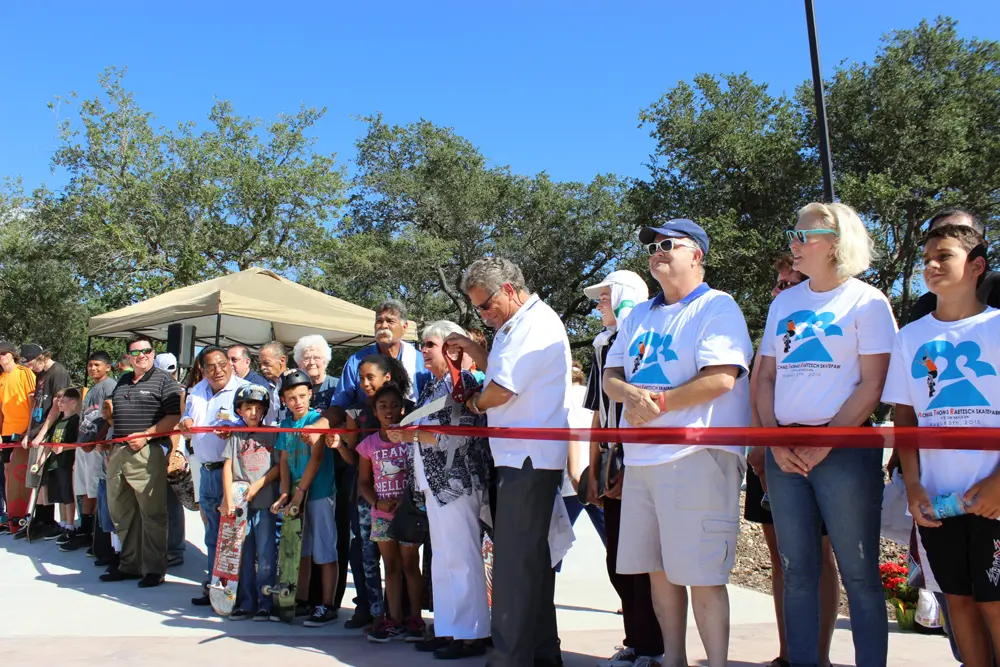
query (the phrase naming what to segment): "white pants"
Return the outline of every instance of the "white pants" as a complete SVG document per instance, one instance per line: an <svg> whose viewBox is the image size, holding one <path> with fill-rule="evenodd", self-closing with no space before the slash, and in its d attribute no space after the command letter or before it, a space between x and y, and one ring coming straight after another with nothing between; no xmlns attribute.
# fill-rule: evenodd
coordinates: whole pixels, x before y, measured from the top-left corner
<svg viewBox="0 0 1000 667"><path fill-rule="evenodd" d="M482 500L477 496L463 496L444 506L438 504L431 491L425 491L431 542L433 547L432 572L435 635L439 637L451 637L457 640L483 639L490 635L491 618L488 602L479 518Z"/></svg>

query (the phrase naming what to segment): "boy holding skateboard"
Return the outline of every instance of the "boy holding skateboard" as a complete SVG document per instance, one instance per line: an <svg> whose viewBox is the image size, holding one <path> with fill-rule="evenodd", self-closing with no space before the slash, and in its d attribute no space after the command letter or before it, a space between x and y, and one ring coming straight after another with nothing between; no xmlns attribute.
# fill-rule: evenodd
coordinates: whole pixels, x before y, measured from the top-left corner
<svg viewBox="0 0 1000 667"><path fill-rule="evenodd" d="M58 390L52 404L60 411L56 421L47 434L47 440L54 445L44 465L44 476L48 503L60 505L60 516L59 525L62 530L62 536L55 536L61 545L74 536L76 501L73 478L76 451L75 447L61 447L60 444L75 444L78 437L80 393L75 387Z"/></svg>
<svg viewBox="0 0 1000 667"><path fill-rule="evenodd" d="M230 614L230 620L244 620L252 617L254 621L268 621L271 615L272 599L270 595L263 595L260 589L274 585L277 552L276 535L276 519L270 508L277 498L276 486L280 473L280 460L274 448L277 434L273 432L241 432L228 436L224 457L226 461L223 470L223 504L221 510L222 516L231 516L234 512L233 485L240 482L250 484L247 494L247 532L243 547L240 574L238 605ZM269 390L257 385L246 385L238 390L234 399L234 409L246 426L253 428L261 426L270 406Z"/></svg>
<svg viewBox="0 0 1000 667"><path fill-rule="evenodd" d="M969 226L944 225L929 231L923 252L925 284L937 298L934 312L903 327L896 337L882 398L883 402L895 404L895 425L903 427L1000 427L1000 354L995 343L1000 332L1000 310L984 305L977 296L977 287L987 269L985 240ZM899 453L911 513L917 525L927 587L939 587L946 597L953 635L965 664L969 667L992 666L993 649L1000 646L1000 559L996 558L1000 534L1000 452L964 450L900 448ZM927 382L934 372L936 383Z"/></svg>
<svg viewBox="0 0 1000 667"><path fill-rule="evenodd" d="M337 534L335 516L334 452L325 446L322 436L312 433L283 433L278 434L275 449L281 452L280 467L280 496L271 508L274 513L285 511L296 513L302 510L305 502L305 530L302 538L301 559L297 588L301 595L308 595L310 574L313 561L320 566L322 581L322 602L314 607L304 625L308 627L322 627L336 620L337 614L332 605L338 576ZM328 428L329 424L319 411L309 407L312 394L312 380L304 371L296 369L286 372L281 381L281 397L289 413L279 426L294 429L312 428L321 429Z"/></svg>

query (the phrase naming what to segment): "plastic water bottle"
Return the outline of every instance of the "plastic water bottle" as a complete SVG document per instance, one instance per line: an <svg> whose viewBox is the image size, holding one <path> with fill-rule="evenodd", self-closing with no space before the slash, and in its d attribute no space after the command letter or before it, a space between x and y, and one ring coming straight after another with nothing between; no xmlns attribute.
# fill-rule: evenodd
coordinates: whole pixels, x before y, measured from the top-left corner
<svg viewBox="0 0 1000 667"><path fill-rule="evenodd" d="M941 495L933 498L932 503L933 518L938 519L944 519L965 514L966 512L966 504L962 494L952 493L953 494Z"/></svg>

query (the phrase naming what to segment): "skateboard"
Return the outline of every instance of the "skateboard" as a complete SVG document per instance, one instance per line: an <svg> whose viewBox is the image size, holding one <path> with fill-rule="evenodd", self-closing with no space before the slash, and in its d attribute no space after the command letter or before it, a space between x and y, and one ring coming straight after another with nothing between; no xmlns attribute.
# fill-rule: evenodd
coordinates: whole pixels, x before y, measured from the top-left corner
<svg viewBox="0 0 1000 667"><path fill-rule="evenodd" d="M211 605L214 611L224 617L230 615L236 603L242 552L247 530L247 493L250 485L241 481L232 484L232 495L234 510L233 516L222 516L220 520L215 559L212 575L212 580L208 588Z"/></svg>
<svg viewBox="0 0 1000 667"><path fill-rule="evenodd" d="M493 572L494 560L494 547L493 542L489 535L484 534L482 542L482 553L484 561L484 566L486 575L487 593L488 607L492 607Z"/></svg>
<svg viewBox="0 0 1000 667"><path fill-rule="evenodd" d="M304 524L303 512L292 509L281 514L282 519L278 549L276 585L262 587L262 594L273 595L275 608L281 621L291 623L295 618L296 594L301 557L302 539Z"/></svg>
<svg viewBox="0 0 1000 667"><path fill-rule="evenodd" d="M6 472L6 503L9 529L12 533L17 531L20 527L20 519L26 517L31 494L25 483L28 464L28 452L17 445L11 451L11 459Z"/></svg>
<svg viewBox="0 0 1000 667"><path fill-rule="evenodd" d="M49 449L37 448L32 448L28 456L35 450L39 450L37 457L28 467L28 477L37 479L38 483L31 488L30 497L25 515L19 522L20 527L26 531L26 537L28 543L32 542L32 535L30 531L30 526L41 489L41 483L43 475L45 462L48 458Z"/></svg>
<svg viewBox="0 0 1000 667"><path fill-rule="evenodd" d="M39 464L44 462L45 454L47 448L31 446L28 450L28 469L25 478L25 484L27 488L32 489L38 488L41 484L43 469Z"/></svg>

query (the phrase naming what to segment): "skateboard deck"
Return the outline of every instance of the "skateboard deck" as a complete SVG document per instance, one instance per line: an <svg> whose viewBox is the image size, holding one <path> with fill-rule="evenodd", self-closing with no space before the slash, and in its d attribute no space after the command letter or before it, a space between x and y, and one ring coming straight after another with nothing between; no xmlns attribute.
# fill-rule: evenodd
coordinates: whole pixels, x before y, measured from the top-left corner
<svg viewBox="0 0 1000 667"><path fill-rule="evenodd" d="M278 547L278 557L276 583L273 587L264 586L261 591L265 595L273 595L274 606L280 619L284 622L291 623L295 618L296 595L300 565L304 519L302 511L294 515L289 512L282 513L281 529Z"/></svg>
<svg viewBox="0 0 1000 667"><path fill-rule="evenodd" d="M48 458L44 455L48 448L38 447L29 447L28 452L28 469L25 478L25 484L29 489L33 489L37 488L41 485L43 468L40 464L44 462L44 458Z"/></svg>
<svg viewBox="0 0 1000 667"><path fill-rule="evenodd" d="M11 450L11 458L6 477L6 497L8 524L12 533L20 528L20 520L27 515L31 492L25 485L28 463L28 451L18 446Z"/></svg>
<svg viewBox="0 0 1000 667"><path fill-rule="evenodd" d="M232 484L232 499L235 510L233 516L222 516L220 520L215 560L209 591L210 602L214 610L222 616L229 616L236 603L242 552L247 530L247 493L250 485L241 481Z"/></svg>
<svg viewBox="0 0 1000 667"><path fill-rule="evenodd" d="M45 448L32 448L29 451L29 458L30 464L27 470L27 477L34 477L38 479L38 483L33 486L30 491L30 497L27 509L24 517L19 521L20 525L26 532L27 542L32 542L32 535L30 530L30 526L38 500L38 496L42 489L41 483L43 476L45 462L48 458L48 454L49 450ZM39 450L37 457L31 462L31 452L35 450Z"/></svg>
<svg viewBox="0 0 1000 667"><path fill-rule="evenodd" d="M489 535L484 534L482 542L482 553L484 561L484 566L486 578L488 604L491 609L492 606L493 573L494 559L494 547L493 542Z"/></svg>

